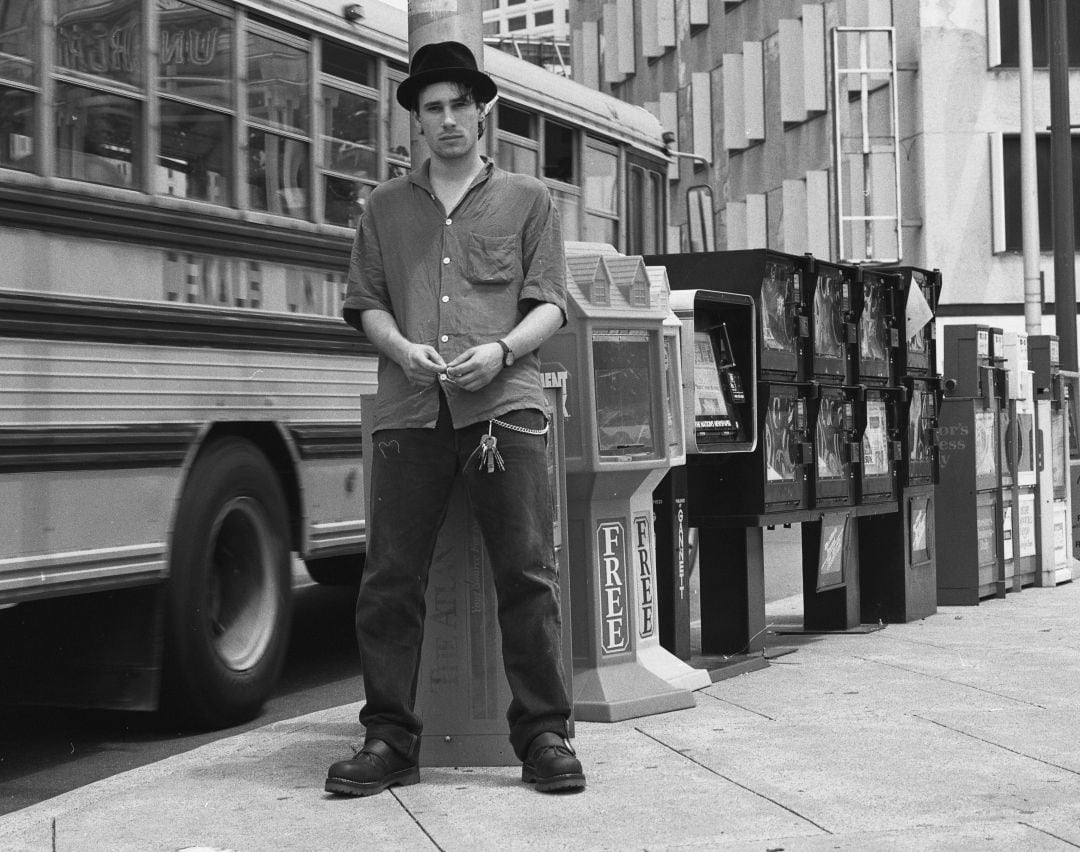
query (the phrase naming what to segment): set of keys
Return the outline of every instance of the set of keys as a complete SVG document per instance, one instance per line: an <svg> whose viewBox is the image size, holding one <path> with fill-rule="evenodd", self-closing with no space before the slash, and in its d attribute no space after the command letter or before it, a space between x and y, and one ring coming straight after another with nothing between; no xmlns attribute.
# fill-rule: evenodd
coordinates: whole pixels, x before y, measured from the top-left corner
<svg viewBox="0 0 1080 852"><path fill-rule="evenodd" d="M479 449L479 469L488 473L493 473L497 467L500 471L505 471L505 464L502 457L497 448L497 439L492 433L493 424L489 421L489 432L481 438Z"/></svg>

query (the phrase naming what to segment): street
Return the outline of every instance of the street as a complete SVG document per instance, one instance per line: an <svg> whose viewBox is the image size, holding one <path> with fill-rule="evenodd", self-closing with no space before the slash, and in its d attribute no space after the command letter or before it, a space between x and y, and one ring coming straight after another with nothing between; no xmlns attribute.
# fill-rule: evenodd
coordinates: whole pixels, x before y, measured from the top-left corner
<svg viewBox="0 0 1080 852"><path fill-rule="evenodd" d="M0 708L0 816L123 771L148 764L239 732L303 714L356 701L363 694L353 630L354 589L305 585L295 591L295 614L289 651L277 693L256 719L245 725L215 732L190 733L169 729L158 714L53 708ZM313 767L313 778L319 778L323 767ZM326 755L327 764L341 755Z"/></svg>
<svg viewBox="0 0 1080 852"><path fill-rule="evenodd" d="M299 586L295 596L295 615L289 651L277 694L256 719L247 724L221 731L192 733L171 729L157 714L54 708L0 707L0 816L125 771L155 762L240 732L312 712L353 702L363 695L353 629L354 589L311 585L301 567L296 569ZM765 587L767 603L801 593L799 526L764 531L768 566ZM691 580L692 612L698 612L696 572ZM312 784L320 782L324 766L312 766ZM326 754L327 765L343 755Z"/></svg>

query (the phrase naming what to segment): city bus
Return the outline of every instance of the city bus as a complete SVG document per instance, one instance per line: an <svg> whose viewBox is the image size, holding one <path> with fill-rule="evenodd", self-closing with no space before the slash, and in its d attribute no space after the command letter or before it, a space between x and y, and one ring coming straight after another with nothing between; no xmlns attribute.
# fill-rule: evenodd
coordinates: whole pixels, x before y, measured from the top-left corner
<svg viewBox="0 0 1080 852"><path fill-rule="evenodd" d="M392 96L408 64L407 13L378 2L347 4L332 0L0 0L0 610L0 700L135 709L166 707L199 726L225 726L253 717L272 690L286 649L297 558L317 582L353 581L360 575L365 541L360 406L377 382L375 350L340 319L350 248L358 216L373 186L410 168L410 118ZM544 179L561 211L566 239L609 244L628 254L665 251L668 159L653 115L489 48L484 65L501 88L482 144L497 164Z"/></svg>

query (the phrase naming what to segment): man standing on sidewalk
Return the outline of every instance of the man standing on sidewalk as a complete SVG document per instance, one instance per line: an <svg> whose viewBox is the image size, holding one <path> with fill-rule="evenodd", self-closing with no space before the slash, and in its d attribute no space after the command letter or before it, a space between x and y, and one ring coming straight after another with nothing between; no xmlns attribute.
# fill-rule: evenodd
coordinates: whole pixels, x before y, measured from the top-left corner
<svg viewBox="0 0 1080 852"><path fill-rule="evenodd" d="M391 180L373 190L360 221L352 255L344 318L364 333L380 352L373 430L372 495L365 568L355 611L367 701L359 716L367 731L364 746L354 757L331 765L325 790L362 796L417 782L422 722L414 709L425 613L424 599L431 559L455 480L461 475L490 558L497 595L505 668L513 698L507 713L512 746L523 763L522 779L544 792L586 786L582 768L566 737L570 706L561 659L561 618L545 440L551 413L541 385L537 348L565 322L565 266L559 218L546 187L536 178L504 172L479 154L478 140L484 132L485 108L498 93L494 81L478 69L473 54L459 42L443 42L420 47L397 93L398 104L411 111L430 150L430 158L411 174Z"/></svg>

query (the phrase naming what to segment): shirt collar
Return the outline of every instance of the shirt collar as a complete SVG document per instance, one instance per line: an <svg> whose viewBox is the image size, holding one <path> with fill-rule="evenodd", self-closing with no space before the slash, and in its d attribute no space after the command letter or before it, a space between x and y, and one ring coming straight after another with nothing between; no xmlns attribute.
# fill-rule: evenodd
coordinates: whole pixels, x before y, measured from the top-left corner
<svg viewBox="0 0 1080 852"><path fill-rule="evenodd" d="M430 178L430 157L417 168L408 173L408 182L414 184L428 192L433 194L433 189ZM494 173L494 163L486 156L480 155L484 165L479 171L470 185L469 189L485 181Z"/></svg>

